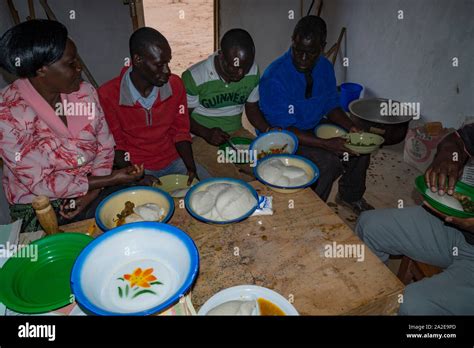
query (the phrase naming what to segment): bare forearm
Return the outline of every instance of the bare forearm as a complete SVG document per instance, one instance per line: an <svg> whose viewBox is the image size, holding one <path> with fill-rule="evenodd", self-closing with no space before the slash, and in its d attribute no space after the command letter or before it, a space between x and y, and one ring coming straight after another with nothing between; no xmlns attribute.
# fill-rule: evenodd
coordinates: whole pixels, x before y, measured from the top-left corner
<svg viewBox="0 0 474 348"><path fill-rule="evenodd" d="M350 130L351 128L356 126L354 123L340 107L339 107L330 111L327 115L328 120L335 124L339 125L346 129L346 130Z"/></svg>
<svg viewBox="0 0 474 348"><path fill-rule="evenodd" d="M88 176L89 191L100 189L106 187L114 186L118 184L111 174L106 176Z"/></svg>
<svg viewBox="0 0 474 348"><path fill-rule="evenodd" d="M191 142L187 141L180 141L182 142L177 142L175 145L176 149L183 161L188 171L192 171L195 172L196 170L195 162L194 161L192 149Z"/></svg>
<svg viewBox="0 0 474 348"><path fill-rule="evenodd" d="M261 132L263 132L267 131L270 127L259 107L257 103L246 103L245 106L245 111L248 119L251 124L257 129Z"/></svg>
<svg viewBox="0 0 474 348"><path fill-rule="evenodd" d="M206 139L207 138L209 134L209 130L208 128L201 125L197 122L191 117L190 118L190 129L191 133ZM190 116L191 114L192 110L191 112L190 110Z"/></svg>

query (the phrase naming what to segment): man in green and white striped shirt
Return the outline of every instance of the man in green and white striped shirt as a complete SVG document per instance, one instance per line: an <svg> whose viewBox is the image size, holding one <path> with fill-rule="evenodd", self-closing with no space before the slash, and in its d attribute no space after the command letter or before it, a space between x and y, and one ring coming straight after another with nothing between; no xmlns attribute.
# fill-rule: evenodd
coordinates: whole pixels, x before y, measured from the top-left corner
<svg viewBox="0 0 474 348"><path fill-rule="evenodd" d="M224 143L232 136L239 136L254 137L242 127L242 116L244 109L250 123L261 132L269 131L269 126L260 110L258 105L259 97L258 87L260 76L259 70L255 61L255 48L254 43L249 33L242 29L230 29L223 37L221 41L221 49L206 59L192 66L182 74L182 79L186 88L188 106L191 122L191 133L205 140L206 145L218 146ZM199 157L202 152L209 152L210 148L206 148L199 139L193 138L193 152ZM215 162L215 155L212 160Z"/></svg>

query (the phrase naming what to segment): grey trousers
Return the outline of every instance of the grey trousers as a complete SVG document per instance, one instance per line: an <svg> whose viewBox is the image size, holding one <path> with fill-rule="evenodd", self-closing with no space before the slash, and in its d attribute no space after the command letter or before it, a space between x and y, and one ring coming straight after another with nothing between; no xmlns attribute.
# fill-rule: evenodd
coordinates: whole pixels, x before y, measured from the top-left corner
<svg viewBox="0 0 474 348"><path fill-rule="evenodd" d="M367 211L361 214L356 226L356 233L364 242L383 262L387 261L390 255L404 255L421 262L444 268L443 272L439 274L408 285L405 290L403 301L400 307L399 314L404 315L474 315L474 245L468 244L460 231L455 228L445 225L443 221L419 206L401 209L387 209Z"/></svg>

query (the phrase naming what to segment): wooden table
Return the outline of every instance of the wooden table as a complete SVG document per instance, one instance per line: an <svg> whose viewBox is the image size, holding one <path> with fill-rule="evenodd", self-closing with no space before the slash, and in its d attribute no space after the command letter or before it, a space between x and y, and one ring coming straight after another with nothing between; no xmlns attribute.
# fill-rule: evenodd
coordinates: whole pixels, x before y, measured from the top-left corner
<svg viewBox="0 0 474 348"><path fill-rule="evenodd" d="M246 284L254 284L273 289L291 301L301 315L382 314L395 314L399 306L398 300L404 286L382 262L365 246L365 260L360 262L353 258L328 258L324 256L324 246L333 242L344 244L363 244L344 222L311 190L307 189L294 194L280 194L270 190L257 181L251 183L260 194L273 196L274 216L254 216L240 223L222 226L204 224L194 219L186 212L183 201L176 200L176 210L169 223L182 229L192 237L198 247L200 255L200 273L193 289L192 301L197 311L204 302L217 292L228 287ZM87 228L93 223L93 219L62 226L65 231L87 232Z"/></svg>

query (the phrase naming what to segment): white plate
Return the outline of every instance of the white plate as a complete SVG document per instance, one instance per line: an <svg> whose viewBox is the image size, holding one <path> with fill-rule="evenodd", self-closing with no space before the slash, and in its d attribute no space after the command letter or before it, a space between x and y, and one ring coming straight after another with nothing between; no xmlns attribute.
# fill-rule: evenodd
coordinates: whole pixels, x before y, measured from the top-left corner
<svg viewBox="0 0 474 348"><path fill-rule="evenodd" d="M287 315L299 315L295 308L284 297L272 290L263 287L252 285L242 285L225 289L212 296L199 310L198 315L205 315L212 309L225 302L236 300L257 300L257 298L263 298L270 301L276 305Z"/></svg>

